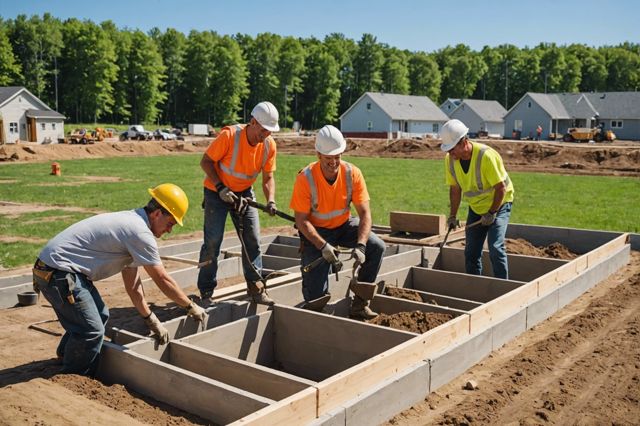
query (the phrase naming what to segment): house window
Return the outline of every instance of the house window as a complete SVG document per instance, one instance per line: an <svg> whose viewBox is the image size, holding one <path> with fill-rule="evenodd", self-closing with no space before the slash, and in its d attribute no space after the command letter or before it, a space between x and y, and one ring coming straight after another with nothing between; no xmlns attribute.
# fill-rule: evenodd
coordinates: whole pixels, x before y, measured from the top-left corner
<svg viewBox="0 0 640 426"><path fill-rule="evenodd" d="M530 100L528 103L528 108L531 108L532 104Z"/></svg>
<svg viewBox="0 0 640 426"><path fill-rule="evenodd" d="M623 128L623 121L621 120L612 120L611 123L611 128Z"/></svg>
<svg viewBox="0 0 640 426"><path fill-rule="evenodd" d="M522 131L523 124L522 120L515 120L514 123L514 130L518 131Z"/></svg>
<svg viewBox="0 0 640 426"><path fill-rule="evenodd" d="M41 130L44 130L42 131L46 130L46 125L45 123L41 123Z"/></svg>
<svg viewBox="0 0 640 426"><path fill-rule="evenodd" d="M368 121L367 124L367 130L370 130L368 131L372 130L373 126L373 125L372 121Z"/></svg>
<svg viewBox="0 0 640 426"><path fill-rule="evenodd" d="M9 132L12 133L18 133L18 123L16 122L12 122L10 123L9 124Z"/></svg>
<svg viewBox="0 0 640 426"><path fill-rule="evenodd" d="M432 132L434 133L438 133L439 131L439 124L437 123L433 123L432 126Z"/></svg>
<svg viewBox="0 0 640 426"><path fill-rule="evenodd" d="M367 103L366 105L366 109L369 110L371 110L371 103Z"/></svg>
<svg viewBox="0 0 640 426"><path fill-rule="evenodd" d="M56 123L52 123L51 126L52 126L52 130L56 130Z"/></svg>

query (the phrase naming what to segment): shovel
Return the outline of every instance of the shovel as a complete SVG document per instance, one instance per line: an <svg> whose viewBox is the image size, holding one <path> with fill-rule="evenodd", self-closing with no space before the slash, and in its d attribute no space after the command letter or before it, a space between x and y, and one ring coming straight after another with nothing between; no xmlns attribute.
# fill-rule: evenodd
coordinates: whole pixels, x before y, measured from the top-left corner
<svg viewBox="0 0 640 426"><path fill-rule="evenodd" d="M450 227L445 235L445 237L443 241L440 246L440 255L442 252L442 250L446 243L450 232L453 228ZM475 222L472 223L465 226L465 231L478 225L482 223L482 219L480 219Z"/></svg>

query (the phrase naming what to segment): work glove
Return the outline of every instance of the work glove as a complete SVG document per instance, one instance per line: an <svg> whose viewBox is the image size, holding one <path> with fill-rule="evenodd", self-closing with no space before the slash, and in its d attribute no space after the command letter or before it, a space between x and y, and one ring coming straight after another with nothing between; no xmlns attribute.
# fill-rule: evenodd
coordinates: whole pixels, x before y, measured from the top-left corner
<svg viewBox="0 0 640 426"><path fill-rule="evenodd" d="M238 197L240 198L236 198L236 200L234 203L234 207L238 215L243 216L246 212L249 206L249 201L248 199L243 197Z"/></svg>
<svg viewBox="0 0 640 426"><path fill-rule="evenodd" d="M497 213L487 212L486 214L482 215L481 220L481 224L484 226L489 226L493 224L496 218Z"/></svg>
<svg viewBox="0 0 640 426"><path fill-rule="evenodd" d="M206 322L207 318L207 315L204 309L193 302L192 301L186 309L187 311L187 315L193 318L197 321L202 323Z"/></svg>
<svg viewBox="0 0 640 426"><path fill-rule="evenodd" d="M336 249L330 244L327 242L325 242L321 249L323 258L329 263L329 264L334 265L338 264L340 262L338 258Z"/></svg>
<svg viewBox="0 0 640 426"><path fill-rule="evenodd" d="M145 323L149 329L155 336L158 340L160 344L164 344L168 343L169 339L169 334L168 330L164 327L158 319L156 315L152 312L148 318L144 319Z"/></svg>
<svg viewBox="0 0 640 426"><path fill-rule="evenodd" d="M267 213L271 216L275 216L277 211L276 202L274 201L269 201L266 206L267 208Z"/></svg>
<svg viewBox="0 0 640 426"><path fill-rule="evenodd" d="M366 247L364 244L358 243L354 249L352 251L351 258L354 259L355 263L358 264L362 264L365 262L366 258L365 253Z"/></svg>
<svg viewBox="0 0 640 426"><path fill-rule="evenodd" d="M221 200L227 203L231 204L235 204L238 200L238 196L234 193L227 187L222 184L218 184L216 188L218 189L218 194Z"/></svg>
<svg viewBox="0 0 640 426"><path fill-rule="evenodd" d="M449 230L451 230L455 229L460 226L460 223L456 216L450 216L447 220L447 226Z"/></svg>

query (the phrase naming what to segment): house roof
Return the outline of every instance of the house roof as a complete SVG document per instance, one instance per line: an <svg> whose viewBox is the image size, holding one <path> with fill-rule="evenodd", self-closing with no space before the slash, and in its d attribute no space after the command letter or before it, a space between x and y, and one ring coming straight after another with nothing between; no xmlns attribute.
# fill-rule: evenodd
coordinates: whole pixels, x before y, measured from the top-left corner
<svg viewBox="0 0 640 426"><path fill-rule="evenodd" d="M0 87L0 106L1 106L7 101L12 98L18 93L25 88L23 87L16 87L10 86L8 87Z"/></svg>
<svg viewBox="0 0 640 426"><path fill-rule="evenodd" d="M451 114L452 114L457 110L465 105L477 114L483 121L492 122L503 122L507 111L500 103L494 100L486 100L464 99L461 103Z"/></svg>
<svg viewBox="0 0 640 426"><path fill-rule="evenodd" d="M448 116L443 112L426 96L401 95L372 92L366 92L364 96L368 96L374 102L393 120L426 121L448 121Z"/></svg>
<svg viewBox="0 0 640 426"><path fill-rule="evenodd" d="M440 106L440 108L444 107L447 102L452 104L457 107L462 101L462 99L456 98L447 98Z"/></svg>
<svg viewBox="0 0 640 426"><path fill-rule="evenodd" d="M548 94L528 92L512 107L510 111L514 109L524 99L529 96L554 119L591 118L597 116L601 118L640 119L640 92L605 92L583 93L564 93Z"/></svg>
<svg viewBox="0 0 640 426"><path fill-rule="evenodd" d="M30 92L24 87L18 86L8 86L6 87L0 87L0 107L2 107L7 103L14 98L20 93L25 92L37 102L42 108L42 110L50 110L52 109L41 100Z"/></svg>
<svg viewBox="0 0 640 426"><path fill-rule="evenodd" d="M67 118L63 115L55 111L51 110L44 110L30 109L26 111L26 115L27 117L38 118L57 118L63 119Z"/></svg>

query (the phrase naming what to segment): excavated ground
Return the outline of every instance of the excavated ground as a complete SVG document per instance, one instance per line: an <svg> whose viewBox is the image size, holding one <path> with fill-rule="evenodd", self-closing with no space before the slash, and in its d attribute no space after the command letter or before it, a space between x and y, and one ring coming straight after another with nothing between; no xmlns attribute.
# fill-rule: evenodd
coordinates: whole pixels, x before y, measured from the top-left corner
<svg viewBox="0 0 640 426"><path fill-rule="evenodd" d="M640 325L640 253L633 252L629 264L550 318L507 344L461 376L431 395L423 402L391 419L389 425L437 424L637 424L640 417L640 346L637 341ZM74 375L58 375L59 366L55 358L55 349L63 331L47 303L0 310L0 424L159 424L174 425L207 424L204 420L133 392L119 385L107 386L95 380ZM609 145L589 145L499 141L490 143L500 151L511 169L571 174L594 174L640 176L640 145L633 143ZM207 140L181 142L109 142L86 146L20 144L0 146L0 161L47 161L88 157L158 155L205 151ZM390 143L384 141L350 140L348 154L379 157L443 158L436 141L403 140ZM119 278L115 277L96 284L111 313L109 325L144 333L146 328L132 306ZM509 252L567 259L571 254L562 246L535 247L523 240L508 241ZM159 318L164 321L183 314L153 285L147 285L145 292ZM313 154L312 138L278 138L280 153ZM464 383L472 377L480 386L474 391L463 390ZM0 271L3 276L28 272L28 268ZM263 230L269 234L291 232L291 227ZM416 327L426 318L414 318L407 326ZM177 268L183 265L166 262L167 269ZM176 238L202 238L201 233ZM197 294L195 287L188 287L187 294ZM235 280L228 280L220 286L235 284Z"/></svg>

